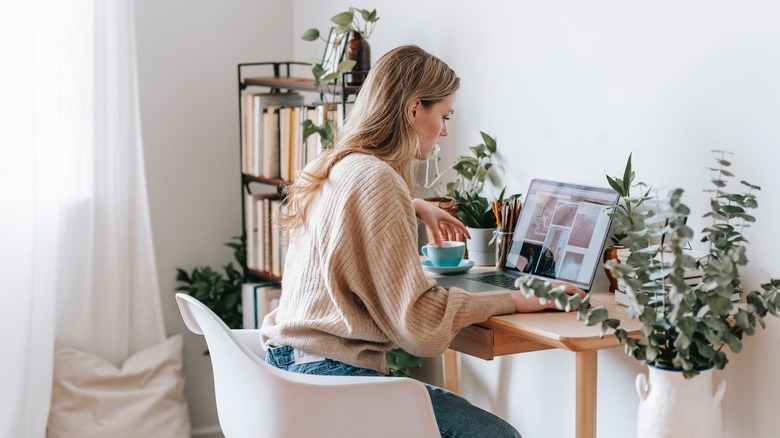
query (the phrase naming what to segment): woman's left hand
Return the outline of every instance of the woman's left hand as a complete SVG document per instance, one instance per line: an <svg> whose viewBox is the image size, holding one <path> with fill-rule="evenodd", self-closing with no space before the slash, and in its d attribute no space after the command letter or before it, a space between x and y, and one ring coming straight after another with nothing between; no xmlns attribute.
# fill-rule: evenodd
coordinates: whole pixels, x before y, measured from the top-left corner
<svg viewBox="0 0 780 438"><path fill-rule="evenodd" d="M462 237L471 238L464 224L458 219L454 217L442 209L422 199L416 198L412 200L418 219L423 222L430 231L433 238L433 244L440 247L442 240L450 240L459 241Z"/></svg>

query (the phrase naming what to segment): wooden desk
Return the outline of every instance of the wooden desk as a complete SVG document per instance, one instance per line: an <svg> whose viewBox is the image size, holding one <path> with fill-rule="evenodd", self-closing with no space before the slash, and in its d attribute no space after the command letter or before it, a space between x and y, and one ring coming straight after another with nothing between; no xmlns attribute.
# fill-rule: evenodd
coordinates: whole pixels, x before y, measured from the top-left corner
<svg viewBox="0 0 780 438"><path fill-rule="evenodd" d="M599 327L588 327L576 318L576 312L542 312L498 316L492 317L483 323L463 328L452 342L443 360L445 388L458 393L460 388L460 370L456 351L487 360L491 360L496 356L537 351L555 348L565 349L575 353L576 371L576 438L592 438L596 436L596 423L598 350L619 347L616 338L609 333L601 339ZM616 304L612 293L591 292L592 307L602 306L608 309L611 317L620 319L622 327L632 335L639 334L640 324L635 320L628 319L625 315L625 307Z"/></svg>

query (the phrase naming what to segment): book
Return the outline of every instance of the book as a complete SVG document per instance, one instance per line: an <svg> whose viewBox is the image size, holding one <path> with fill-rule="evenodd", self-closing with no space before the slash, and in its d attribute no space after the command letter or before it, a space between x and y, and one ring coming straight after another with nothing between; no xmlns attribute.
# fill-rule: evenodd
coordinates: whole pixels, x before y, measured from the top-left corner
<svg viewBox="0 0 780 438"><path fill-rule="evenodd" d="M279 226L279 214L282 200L276 199L270 201L270 206L271 252L270 256L271 262L271 267L270 272L275 276L280 277L282 276L283 258L282 249L285 244L284 240L282 238L282 233Z"/></svg>
<svg viewBox="0 0 780 438"><path fill-rule="evenodd" d="M272 248L271 215L271 200L268 198L263 198L263 248L264 256L262 262L263 270L270 273L271 272L272 264L271 260Z"/></svg>
<svg viewBox="0 0 780 438"><path fill-rule="evenodd" d="M706 258L709 254L705 251L689 249L684 249L683 253L691 257L698 262ZM684 274L684 278L701 278L703 275L703 271L698 266L695 268L687 268ZM626 248L622 248L617 251L617 258L620 263L626 263L626 262L631 254L630 250ZM660 261L663 257L668 264L674 261L674 255L670 253L660 254L655 255L655 259Z"/></svg>
<svg viewBox="0 0 780 438"><path fill-rule="evenodd" d="M626 292L619 289L615 289L614 294L616 303L628 307L630 304L630 299ZM736 303L742 301L742 291L735 291L732 295L731 299L732 303ZM692 287L696 285L693 283Z"/></svg>
<svg viewBox="0 0 780 438"><path fill-rule="evenodd" d="M246 252L246 264L248 268L253 269L257 268L257 260L256 249L258 236L257 235L258 230L257 225L257 213L254 200L252 194L245 194L245 201L244 208L245 218Z"/></svg>
<svg viewBox="0 0 780 438"><path fill-rule="evenodd" d="M280 178L279 135L279 108L275 106L270 106L264 112L263 144L262 163L262 176L268 178Z"/></svg>
<svg viewBox="0 0 780 438"><path fill-rule="evenodd" d="M246 246L247 257L246 262L248 269L265 270L264 261L265 253L264 249L265 229L265 224L263 208L263 199L278 199L279 195L275 193L258 193L254 194L248 193L245 196L245 220Z"/></svg>
<svg viewBox="0 0 780 438"><path fill-rule="evenodd" d="M312 133L305 141L304 167L318 156L321 150L321 143L319 133ZM304 107L304 115L302 116L302 120L309 120L316 125L317 121L317 111L315 107Z"/></svg>
<svg viewBox="0 0 780 438"><path fill-rule="evenodd" d="M250 107L251 99L251 95L241 95L241 102L241 159L242 173L247 174L251 174L250 165L252 159L250 156L250 141L251 111Z"/></svg>
<svg viewBox="0 0 780 438"><path fill-rule="evenodd" d="M279 152L280 178L286 181L291 179L290 171L291 159L291 147L290 149L291 138L290 134L291 130L291 122L292 108L279 108Z"/></svg>
<svg viewBox="0 0 780 438"><path fill-rule="evenodd" d="M275 309L278 305L282 290L280 284L273 282L262 282L258 283L246 283L242 285L242 297L243 329L259 329L265 316Z"/></svg>
<svg viewBox="0 0 780 438"><path fill-rule="evenodd" d="M703 279L703 271L698 267L698 263L706 258L709 254L708 252L699 250L689 249L683 250L684 254L691 256L697 261L697 267L686 269L683 276L685 283L692 287L696 287ZM615 299L617 303L625 306L629 306L629 297L625 292L617 288L615 291ZM622 263L626 262L631 253L629 249L624 248L617 251L618 260ZM740 302L742 294L741 291L736 291L731 298L731 302ZM674 255L666 252L663 257L670 264L674 259ZM659 260L662 258L661 254L657 254L655 258Z"/></svg>
<svg viewBox="0 0 780 438"><path fill-rule="evenodd" d="M303 159L302 154L302 149L304 144L302 138L302 115L303 107L293 107L291 112L290 133L290 154L291 158L290 167L290 180L294 180L299 172L302 168L301 164Z"/></svg>

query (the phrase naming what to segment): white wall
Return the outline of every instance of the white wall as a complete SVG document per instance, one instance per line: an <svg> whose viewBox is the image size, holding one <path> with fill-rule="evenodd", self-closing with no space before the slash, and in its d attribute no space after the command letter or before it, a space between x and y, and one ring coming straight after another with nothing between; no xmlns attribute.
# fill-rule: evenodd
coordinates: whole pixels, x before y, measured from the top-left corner
<svg viewBox="0 0 780 438"><path fill-rule="evenodd" d="M510 192L522 192L534 176L604 185L604 172L618 173L632 150L638 178L664 188L681 186L687 189L686 201L697 211L703 211L710 148L737 150L734 167L740 177L762 186L758 224L746 233L753 242L749 256L754 261L746 272L749 287L780 273L773 259L780 236L771 226L780 212L773 167L778 161L780 82L780 7L769 1L738 2L717 0L636 2L591 0L513 1L484 0L474 5L448 1L376 0L368 3L328 0L199 2L136 0L142 117L153 226L168 331L185 332L172 300L175 268L225 264L232 256L221 244L241 230L235 66L240 61L290 59L305 60L322 53L321 46L298 38L307 27L327 28L329 17L351 5L377 9L381 19L370 41L374 58L400 44L417 44L447 61L463 78L449 137L442 142L444 165L479 141L479 129L498 137L502 177ZM530 437L569 437L574 435L574 357L568 352L548 351L493 360L464 359L465 395L475 403L498 413ZM730 382L723 405L726 437L772 437L780 426L780 418L773 413L774 395L780 391L780 378L773 372L780 364L780 355L770 347L780 342L780 321L770 319L768 329L751 339L721 374ZM633 388L634 375L642 369L618 349L600 353L598 436L620 438L633 435L638 399ZM216 424L208 363L201 340L188 335L185 347L190 408L195 432ZM692 223L697 230L704 223L699 218Z"/></svg>
<svg viewBox="0 0 780 438"><path fill-rule="evenodd" d="M186 388L194 436L217 428L211 368L203 339L186 330L174 302L175 269L179 267L189 271L197 264L218 267L232 260L232 252L222 244L241 231L238 114L236 71L237 63L287 59L292 51L292 7L286 2L266 0L197 1L175 0L137 0L135 9L142 124L153 230L166 324L169 333L185 333L185 362Z"/></svg>
<svg viewBox="0 0 780 438"><path fill-rule="evenodd" d="M533 176L605 185L604 172L619 173L632 150L638 178L666 189L679 186L686 189L685 201L700 214L707 205L701 190L707 188L711 149L726 149L739 153L733 159L738 176L762 187L758 223L746 233L753 244L748 256L754 261L746 272L748 286L755 287L771 275L780 276L774 249L780 245L780 236L773 225L780 212L780 184L775 176L780 140L780 7L769 1L660 1L650 2L553 0L549 1L512 1L484 0L480 2L381 0L359 3L337 0L296 0L294 8L296 37L309 27L327 28L329 17L351 5L377 9L381 18L370 40L374 62L385 51L402 44L417 44L448 62L463 80L448 138L442 141L444 165L479 141L479 129L497 137L504 180L510 192L522 192ZM489 408L517 426L525 437L573 437L574 356L568 352L549 351L504 358L490 363L475 359L464 360L465 395L479 405ZM780 380L775 372L780 356L772 347L780 340L780 321L770 318L767 330L750 339L721 374L730 382L723 405L726 437L772 437L780 427L780 418L772 412ZM641 368L618 349L599 353L598 436L620 438L633 435L638 398L632 381ZM313 45L295 38L297 57L309 57ZM699 230L705 222L697 217L692 223Z"/></svg>

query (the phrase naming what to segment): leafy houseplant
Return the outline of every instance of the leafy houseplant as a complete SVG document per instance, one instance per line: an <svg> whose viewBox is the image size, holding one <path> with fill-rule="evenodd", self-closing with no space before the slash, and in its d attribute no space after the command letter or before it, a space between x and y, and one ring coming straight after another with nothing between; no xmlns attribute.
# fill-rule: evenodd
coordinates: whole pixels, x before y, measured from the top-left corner
<svg viewBox="0 0 780 438"><path fill-rule="evenodd" d="M349 7L348 10L337 14L330 19L336 26L334 30L337 35L343 35L352 32L360 33L362 37L368 39L371 35L379 18L375 9L371 11L364 9ZM313 41L319 38L321 34L319 30L315 28L310 28L303 34L302 38L307 41Z"/></svg>
<svg viewBox="0 0 780 438"><path fill-rule="evenodd" d="M632 154L629 155L622 177L605 175L608 183L619 195L620 203L612 209L609 215L613 223L611 240L612 244L604 250L603 261L618 260L618 250L623 247L623 241L627 236L626 232L619 230L636 230L642 223L640 208L649 195L651 188L649 188L639 197L633 197L631 191L634 186L635 173L632 168ZM617 279L612 274L610 270L605 267L605 271L610 283L609 290L614 293L618 287ZM644 187L644 183L637 183L636 186Z"/></svg>
<svg viewBox="0 0 780 438"><path fill-rule="evenodd" d="M632 196L631 189L634 185L635 174L632 168L632 154L630 154L627 161L622 178L618 177L606 176L608 183L618 194L622 202L616 206L614 210L609 214L613 222L613 229L618 230L635 230L640 222L641 218L639 212L639 208L644 202L648 198L651 188L648 188L643 195L636 197ZM612 244L616 246L622 246L621 242L628 235L624 232L614 232L612 238ZM638 183L639 186L643 186L643 183Z"/></svg>
<svg viewBox="0 0 780 438"><path fill-rule="evenodd" d="M743 336L755 334L756 324L765 325L764 318L768 313L777 316L780 303L780 280L772 278L758 290L748 292L743 305L735 306L730 299L741 287L739 268L747 265L746 248L748 243L742 233L756 219L748 212L758 206L754 192L761 188L741 180L743 192L728 192L729 181L735 176L728 169L731 163L725 159L725 152L715 150L717 166L709 169L715 173L709 211L703 216L711 219L711 224L703 228L701 241L708 244L705 258L695 260L682 250L693 238L693 230L685 224L690 210L681 200L683 189L673 190L667 200L652 199L653 208L638 215L647 223L664 221L666 226L633 230L628 222L618 223L626 237L622 240L631 253L625 263L610 261L605 264L617 278L630 300L626 315L641 322L641 336L633 339L604 308L587 309L588 298L573 296L533 278L518 284L526 296L535 295L544 301L553 300L562 308L578 309L578 317L591 325L601 325L602 336L610 329L615 329L615 335L627 353L643 364L649 364L661 369L680 370L685 378L691 378L708 368L723 369L728 362L725 346L734 354L741 350ZM694 286L685 282L685 271L699 268L703 273L702 281ZM660 238L661 244L651 244L651 238Z"/></svg>
<svg viewBox="0 0 780 438"><path fill-rule="evenodd" d="M224 275L208 266L197 266L189 273L178 267L176 279L180 284L175 291L184 291L200 301L213 311L232 329L241 329L243 324L241 298L241 289L245 279L242 272L230 262L224 267ZM234 250L234 256L239 266L244 266L245 254L245 244L242 237L234 236L231 241L224 244Z"/></svg>
<svg viewBox="0 0 780 438"><path fill-rule="evenodd" d="M495 214L492 209L492 203L485 197L481 195L486 180L493 165L492 160L497 148L495 139L480 130L483 142L469 148L474 156L458 156L451 168L458 174L455 180L446 185L446 195L455 200L458 218L468 227L475 228L493 228L497 226Z"/></svg>
<svg viewBox="0 0 780 438"><path fill-rule="evenodd" d="M493 228L497 226L496 217L493 211L492 202L482 195L485 182L490 177L490 171L493 166L492 160L497 148L497 144L494 138L481 131L483 143L470 147L473 156L458 156L453 164L442 172L438 172L438 145L429 160L433 160L436 166L436 175L432 181L428 182L428 173L426 169L426 188L430 188L437 184L448 170L454 170L457 174L456 179L446 184L443 195L455 202L456 216L469 228ZM503 200L504 191L502 189L499 202Z"/></svg>

